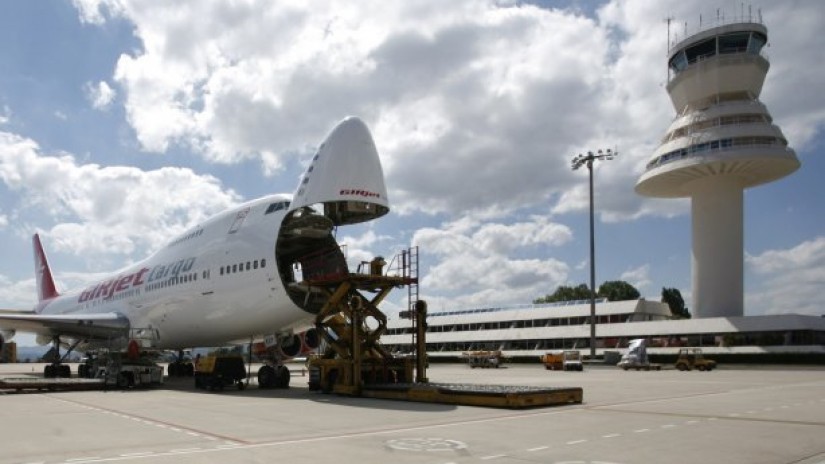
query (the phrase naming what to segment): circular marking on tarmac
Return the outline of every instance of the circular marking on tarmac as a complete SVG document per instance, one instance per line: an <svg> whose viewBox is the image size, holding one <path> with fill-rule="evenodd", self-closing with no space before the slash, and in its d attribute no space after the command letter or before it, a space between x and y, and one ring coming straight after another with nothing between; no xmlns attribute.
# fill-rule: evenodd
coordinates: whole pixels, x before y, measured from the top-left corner
<svg viewBox="0 0 825 464"><path fill-rule="evenodd" d="M428 452L453 451L466 449L467 445L463 442L456 440L437 438L405 438L401 439L396 439L385 441L386 446L392 449L410 451L424 451Z"/></svg>

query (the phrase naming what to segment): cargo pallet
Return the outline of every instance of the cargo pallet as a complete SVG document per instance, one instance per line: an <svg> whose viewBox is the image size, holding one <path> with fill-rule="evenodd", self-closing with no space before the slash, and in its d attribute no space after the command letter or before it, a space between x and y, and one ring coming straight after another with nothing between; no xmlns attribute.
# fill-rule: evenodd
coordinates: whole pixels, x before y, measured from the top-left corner
<svg viewBox="0 0 825 464"><path fill-rule="evenodd" d="M70 378L50 378L28 377L22 377L20 378L0 378L0 390L14 390L18 392L24 390L72 391L87 390L99 390L104 388L105 384L104 379Z"/></svg>
<svg viewBox="0 0 825 464"><path fill-rule="evenodd" d="M349 396L457 405L509 408L513 409L580 403L583 398L582 388L555 388L430 383L426 376L427 357L426 350L426 302L417 299L418 248L411 248L398 255L398 275L385 275L380 265L371 265L368 274L344 272L305 282L316 291L324 294L326 302L316 317L316 328L326 347L321 354L311 357L308 362L310 390ZM378 309L378 305L394 287L409 286L409 309L401 313L401 317L412 319L415 354L411 356L398 356L390 353L380 344L380 338L386 329L387 316ZM364 293L374 293L370 299Z"/></svg>
<svg viewBox="0 0 825 464"><path fill-rule="evenodd" d="M518 409L581 403L583 398L583 390L578 387L535 387L434 383L421 383L419 384L381 384L367 385L362 390L362 396L372 398L402 400L417 402Z"/></svg>

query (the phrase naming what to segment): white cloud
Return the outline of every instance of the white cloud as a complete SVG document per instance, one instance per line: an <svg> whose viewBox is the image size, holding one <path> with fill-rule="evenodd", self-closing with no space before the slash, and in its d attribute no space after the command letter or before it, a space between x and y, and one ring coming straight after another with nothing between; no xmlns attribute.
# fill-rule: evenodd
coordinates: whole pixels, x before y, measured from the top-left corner
<svg viewBox="0 0 825 464"><path fill-rule="evenodd" d="M211 162L234 163L249 159L260 160L268 176L280 171L286 158L310 149L305 145L346 114L359 114L373 127L397 211L435 213L506 211L548 203L556 214L587 209L586 180L569 170L569 157L582 150L618 147L623 156L598 170L597 199L602 220L625 221L652 215L674 216L686 213L686 202L643 199L632 188L674 113L665 91L666 15L688 22L715 12L695 3L631 1L606 3L592 19L575 10L545 9L526 4L474 1L361 2L356 5L329 0L304 4L258 1L239 3L200 0L148 5L130 0L74 0L83 21L101 24L109 14L131 20L144 47L119 59L114 78L124 90L126 113L144 150L163 152L172 144L189 145ZM818 2L802 2L789 9L773 4L762 10L775 41L784 51L768 78L766 100L780 122L787 113L791 139L804 143L825 124L825 92L816 92L825 63L815 57L816 47L805 46L820 27ZM781 102L792 94L802 111ZM798 88L811 88L803 97Z"/></svg>
<svg viewBox="0 0 825 464"><path fill-rule="evenodd" d="M109 86L105 81L101 81L96 85L88 81L84 87L87 97L95 109L102 110L106 110L112 103L116 95L116 91Z"/></svg>
<svg viewBox="0 0 825 464"><path fill-rule="evenodd" d="M106 16L115 16L121 9L119 0L72 0L73 4L78 11L82 22L92 24L103 24L106 20Z"/></svg>
<svg viewBox="0 0 825 464"><path fill-rule="evenodd" d="M15 281L7 276L0 274L0 301L3 301L3 309L27 310L31 309L35 303L35 297L36 293L34 277L25 280Z"/></svg>
<svg viewBox="0 0 825 464"><path fill-rule="evenodd" d="M635 268L627 270L620 275L620 279L629 283L639 290L644 296L644 289L650 285L651 281L649 275L650 266L646 264Z"/></svg>
<svg viewBox="0 0 825 464"><path fill-rule="evenodd" d="M746 265L762 279L757 291L748 292L746 305L751 313L795 313L819 315L825 314L821 302L822 289L825 288L825 236L820 236L788 249L769 250L755 256L746 255Z"/></svg>
<svg viewBox="0 0 825 464"><path fill-rule="evenodd" d="M535 251L536 246L556 246L570 239L570 231L564 226L548 223L542 218L533 218L535 222L525 222L509 225L490 223L468 229L465 223L447 224L440 229L424 228L415 232L412 243L421 247L424 262L437 262L427 268L421 285L428 292L433 292L435 297L427 297L437 305L439 295L455 294L450 303L459 306L478 306L517 301L530 301L555 286L565 281L569 270L567 264L551 258L543 259L521 257L525 249Z"/></svg>
<svg viewBox="0 0 825 464"><path fill-rule="evenodd" d="M104 254L130 255L139 248L154 249L176 233L239 201L238 194L222 189L219 181L213 177L197 175L189 169L170 167L149 171L120 166L105 167L94 164L80 164L69 154L43 155L35 141L0 131L0 178L7 188L19 194L17 209L32 214L47 214L49 218L37 222L53 223L45 232L54 249L90 258Z"/></svg>

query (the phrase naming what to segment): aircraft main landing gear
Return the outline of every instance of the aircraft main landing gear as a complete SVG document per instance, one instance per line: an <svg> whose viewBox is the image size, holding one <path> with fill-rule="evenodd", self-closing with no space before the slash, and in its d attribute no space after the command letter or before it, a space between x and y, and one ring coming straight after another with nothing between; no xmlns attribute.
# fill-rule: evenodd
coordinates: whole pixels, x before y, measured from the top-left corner
<svg viewBox="0 0 825 464"><path fill-rule="evenodd" d="M282 365L273 366L269 365L263 365L258 371L257 375L259 388L265 389L278 388L288 388L291 375L289 370L286 366Z"/></svg>

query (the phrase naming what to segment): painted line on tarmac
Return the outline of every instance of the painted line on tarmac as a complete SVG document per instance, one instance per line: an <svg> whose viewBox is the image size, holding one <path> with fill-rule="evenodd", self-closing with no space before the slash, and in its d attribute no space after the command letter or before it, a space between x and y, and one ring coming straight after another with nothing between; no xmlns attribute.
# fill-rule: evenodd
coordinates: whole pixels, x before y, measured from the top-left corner
<svg viewBox="0 0 825 464"><path fill-rule="evenodd" d="M162 429L168 430L179 433L184 433L196 438L205 438L210 437L228 442L233 442L241 444L250 444L250 442L240 439L226 436L172 423L134 414L128 414L120 411L89 404L75 400L70 400L49 395L43 395L53 400L73 405L93 411L116 416Z"/></svg>

